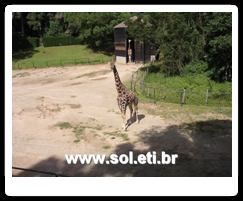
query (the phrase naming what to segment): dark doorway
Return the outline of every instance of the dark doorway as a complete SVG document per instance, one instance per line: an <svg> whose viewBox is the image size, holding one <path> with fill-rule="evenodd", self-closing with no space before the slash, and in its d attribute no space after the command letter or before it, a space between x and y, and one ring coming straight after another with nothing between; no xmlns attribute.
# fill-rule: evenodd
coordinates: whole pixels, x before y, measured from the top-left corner
<svg viewBox="0 0 243 201"><path fill-rule="evenodd" d="M128 38L127 41L127 52L126 50L127 54L126 59L127 63L135 62L135 50L134 39L130 38Z"/></svg>

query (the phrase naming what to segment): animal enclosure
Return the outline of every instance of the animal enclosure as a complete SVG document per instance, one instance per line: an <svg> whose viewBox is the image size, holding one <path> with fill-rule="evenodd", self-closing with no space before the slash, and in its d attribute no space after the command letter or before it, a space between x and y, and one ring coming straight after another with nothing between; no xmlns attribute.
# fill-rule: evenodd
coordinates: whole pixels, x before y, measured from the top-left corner
<svg viewBox="0 0 243 201"><path fill-rule="evenodd" d="M114 27L114 37L115 57L117 62L120 63L131 63L136 62L134 63L142 62L146 62L153 61L156 55L156 49L155 45L148 41L142 41L135 38L130 38L126 30L128 26L123 22Z"/></svg>

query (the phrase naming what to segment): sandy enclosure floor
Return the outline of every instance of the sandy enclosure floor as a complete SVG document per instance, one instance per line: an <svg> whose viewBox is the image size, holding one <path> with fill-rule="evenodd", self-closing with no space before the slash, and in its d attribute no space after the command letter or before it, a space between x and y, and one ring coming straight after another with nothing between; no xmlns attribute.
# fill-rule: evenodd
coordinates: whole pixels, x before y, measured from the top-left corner
<svg viewBox="0 0 243 201"><path fill-rule="evenodd" d="M143 108L138 108L141 120L139 124L134 123L129 127L127 132L121 131L122 119L116 101L116 92L113 75L108 64L57 68L19 70L13 71L13 166L18 167L70 176L196 176L214 175L219 176L229 175L231 171L230 144L229 138L223 138L214 147L207 156L202 152L207 141L202 145L198 139L192 143L191 137L182 132L178 132L177 128L171 127L169 123L157 116L148 114ZM174 152L180 152L183 159L177 166L169 168L158 166L154 167L140 166L133 167L125 165L116 166L108 165L66 165L64 154L95 154L126 153L131 150L137 154L154 150L162 150ZM133 64L129 65L116 65L122 81L128 80L133 72L141 66ZM13 176L50 176L50 175L38 172L22 171L13 169ZM195 149L195 142L200 144ZM196 160L200 162L193 166ZM231 127L226 131L230 132ZM215 156L216 160L212 160Z"/></svg>

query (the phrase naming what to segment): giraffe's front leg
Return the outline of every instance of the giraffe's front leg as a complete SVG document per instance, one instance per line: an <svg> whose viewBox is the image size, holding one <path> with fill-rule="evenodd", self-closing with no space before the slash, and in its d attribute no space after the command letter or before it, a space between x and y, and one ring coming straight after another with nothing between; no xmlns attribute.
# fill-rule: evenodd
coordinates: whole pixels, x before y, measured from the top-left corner
<svg viewBox="0 0 243 201"><path fill-rule="evenodd" d="M123 121L122 128L125 132L127 128L126 114L127 113L122 113L122 117Z"/></svg>
<svg viewBox="0 0 243 201"><path fill-rule="evenodd" d="M122 128L125 132L128 126L126 118L126 106L122 111L122 115L123 123Z"/></svg>

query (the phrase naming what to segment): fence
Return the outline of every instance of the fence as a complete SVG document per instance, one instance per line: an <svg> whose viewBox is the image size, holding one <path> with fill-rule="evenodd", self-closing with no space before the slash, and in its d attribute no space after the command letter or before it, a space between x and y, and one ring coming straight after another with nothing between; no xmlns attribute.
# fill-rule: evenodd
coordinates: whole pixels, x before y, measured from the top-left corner
<svg viewBox="0 0 243 201"><path fill-rule="evenodd" d="M131 90L140 95L147 98L152 100L154 103L159 102L163 102L176 103L181 105L182 106L186 104L191 105L201 105L212 106L227 107L231 107L232 101L232 97L231 93L225 93L214 91L210 91L207 87L203 90L197 91L192 90L183 88L179 89L171 89L160 87L154 87L144 82L144 80L148 72L147 70L143 71L136 71L136 72L132 74L130 85Z"/></svg>
<svg viewBox="0 0 243 201"><path fill-rule="evenodd" d="M111 60L107 57L101 57L99 58L92 58L94 59L88 58L74 58L68 59L50 60L46 60L35 62L31 61L27 62L18 62L13 64L13 68L15 69L30 68L48 67L63 66L69 65L88 64L92 64L105 63Z"/></svg>

